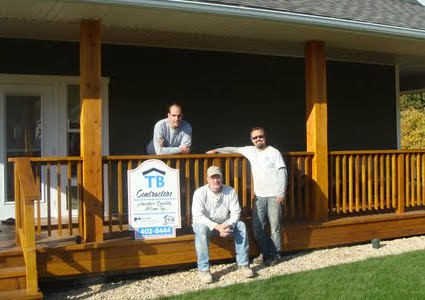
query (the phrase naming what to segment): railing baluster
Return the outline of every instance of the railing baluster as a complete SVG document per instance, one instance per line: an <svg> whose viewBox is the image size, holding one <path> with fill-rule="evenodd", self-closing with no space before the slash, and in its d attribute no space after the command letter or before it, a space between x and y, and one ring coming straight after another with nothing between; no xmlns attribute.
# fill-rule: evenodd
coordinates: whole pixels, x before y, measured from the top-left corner
<svg viewBox="0 0 425 300"><path fill-rule="evenodd" d="M398 207L397 206L397 156L396 154L392 154L391 161L392 165L391 172L392 190L392 203L391 207L394 208Z"/></svg>
<svg viewBox="0 0 425 300"><path fill-rule="evenodd" d="M290 201L289 212L289 216L291 220L295 219L295 158L293 157L290 158L291 165L290 184Z"/></svg>
<svg viewBox="0 0 425 300"><path fill-rule="evenodd" d="M411 199L411 205L414 207L416 203L415 198L416 197L415 192L415 181L416 183L415 176L415 156L413 153L410 157L410 162L411 170L410 168L411 173L410 177L411 181L410 185Z"/></svg>
<svg viewBox="0 0 425 300"><path fill-rule="evenodd" d="M374 154L376 155L373 155L374 167L374 209L377 210L379 209L379 181L378 177L379 173L378 162L378 155Z"/></svg>
<svg viewBox="0 0 425 300"><path fill-rule="evenodd" d="M421 205L422 201L421 200L421 185L422 179L421 166L422 168L421 160L421 156L420 154L416 154L416 203L417 205Z"/></svg>
<svg viewBox="0 0 425 300"><path fill-rule="evenodd" d="M51 210L51 177L50 179L51 173L51 167L50 163L47 163L46 170L47 184L46 184L47 204L47 222L48 232L48 236L51 236L52 232Z"/></svg>
<svg viewBox="0 0 425 300"><path fill-rule="evenodd" d="M57 184L56 188L57 194L57 217L58 235L61 236L62 236L62 212L61 193L61 166L60 162L57 162L56 166L57 178Z"/></svg>
<svg viewBox="0 0 425 300"><path fill-rule="evenodd" d="M422 205L424 205L425 203L425 155L423 154L421 154L422 169L422 177L421 175L422 181Z"/></svg>
<svg viewBox="0 0 425 300"><path fill-rule="evenodd" d="M339 214L341 211L341 167L340 156L336 156L335 161L336 161L335 166L336 170L335 171L335 186L336 184L335 196L336 212Z"/></svg>
<svg viewBox="0 0 425 300"><path fill-rule="evenodd" d="M311 209L311 201L312 203L311 194L311 181L310 179L312 174L311 169L312 164L311 159L309 156L305 156L304 158L305 166L304 164L305 176L304 175L305 183L305 190L306 208L304 217L306 218L306 219L310 217Z"/></svg>
<svg viewBox="0 0 425 300"><path fill-rule="evenodd" d="M297 203L298 209L297 214L298 218L301 218L303 214L303 208L304 208L302 196L302 176L301 157L297 157L297 165L296 163L297 169Z"/></svg>
<svg viewBox="0 0 425 300"><path fill-rule="evenodd" d="M209 166L209 162L208 159L206 159L204 160L203 169L203 180L204 178L203 183L204 185L207 184L207 170Z"/></svg>
<svg viewBox="0 0 425 300"><path fill-rule="evenodd" d="M37 221L37 235L40 235L41 233L42 226L41 225L41 185L41 179L40 181L42 167L40 163L37 163L35 167L36 173L36 185L38 189L39 195L38 201L37 199L36 203Z"/></svg>
<svg viewBox="0 0 425 300"><path fill-rule="evenodd" d="M379 180L380 202L380 208L383 209L385 208L384 195L384 159L383 155L380 155L379 158Z"/></svg>
<svg viewBox="0 0 425 300"><path fill-rule="evenodd" d="M237 194L239 194L239 160L237 157L234 161L234 176L233 180L234 184L234 188Z"/></svg>
<svg viewBox="0 0 425 300"><path fill-rule="evenodd" d="M226 185L230 186L231 182L230 173L230 159L228 158L226 158L225 163L225 168L224 173L226 181L225 182Z"/></svg>
<svg viewBox="0 0 425 300"><path fill-rule="evenodd" d="M117 169L118 177L117 181L118 185L118 220L119 230L121 231L123 228L123 186L122 179L123 181L122 166L122 160L119 160L118 163Z"/></svg>
<svg viewBox="0 0 425 300"><path fill-rule="evenodd" d="M194 174L195 184L195 189L199 188L200 184L199 171L199 159L196 159L195 162L194 166L194 170L195 176Z"/></svg>
<svg viewBox="0 0 425 300"><path fill-rule="evenodd" d="M373 206L373 176L372 159L372 155L368 155L368 209L371 210L372 210Z"/></svg>
<svg viewBox="0 0 425 300"><path fill-rule="evenodd" d="M248 159L244 158L242 160L242 209L246 218L248 211L247 190L247 160Z"/></svg>
<svg viewBox="0 0 425 300"><path fill-rule="evenodd" d="M73 225L72 218L72 205L71 186L71 173L72 175L71 163L69 160L67 163L67 185L66 202L68 206L68 227L69 235L72 235L73 233L73 228L72 223Z"/></svg>
<svg viewBox="0 0 425 300"><path fill-rule="evenodd" d="M405 189L406 197L405 195L406 206L409 207L411 206L410 189L411 180L410 175L410 154L406 154L405 161Z"/></svg>
<svg viewBox="0 0 425 300"><path fill-rule="evenodd" d="M386 207L388 210L391 206L391 179L390 175L391 171L390 156L391 155L387 154L385 160L386 180L385 178L386 186L386 197L385 195L386 203Z"/></svg>
<svg viewBox="0 0 425 300"><path fill-rule="evenodd" d="M108 167L108 173L107 171L108 177L108 185L107 189L108 197L108 228L109 232L113 232L112 208L112 165L112 161L108 161L107 165Z"/></svg>
<svg viewBox="0 0 425 300"><path fill-rule="evenodd" d="M342 205L343 213L346 213L347 211L347 160L346 155L343 155L342 164L342 198Z"/></svg>
<svg viewBox="0 0 425 300"><path fill-rule="evenodd" d="M79 207L78 218L79 234L83 236L84 228L84 223L83 217L84 213L83 192L82 180L83 182L82 173L82 161L78 161L77 164L77 199Z"/></svg>
<svg viewBox="0 0 425 300"><path fill-rule="evenodd" d="M361 192L362 190L361 197L361 202L362 210L365 211L367 210L367 204L366 197L367 187L366 183L367 183L366 179L367 163L367 156L363 155L362 155L360 159L361 167Z"/></svg>
<svg viewBox="0 0 425 300"><path fill-rule="evenodd" d="M354 168L355 176L355 208L356 212L359 212L360 210L360 179L359 160L359 155L356 155L355 158L355 164Z"/></svg>
<svg viewBox="0 0 425 300"><path fill-rule="evenodd" d="M406 203L405 202L405 186L406 188L405 181L405 176L406 172L405 167L405 161L404 154L400 154L399 156L398 163L398 187L399 195L398 199L397 208L396 208L398 213L403 213L405 210Z"/></svg>
<svg viewBox="0 0 425 300"><path fill-rule="evenodd" d="M190 174L190 161L191 160L187 159L185 161L185 178L186 198L186 224L189 229L191 225L191 198L190 179L191 181Z"/></svg>
<svg viewBox="0 0 425 300"><path fill-rule="evenodd" d="M351 155L349 155L349 159L348 164L349 164L348 175L348 181L349 192L348 190L349 196L349 211L352 212L353 212L353 156Z"/></svg>

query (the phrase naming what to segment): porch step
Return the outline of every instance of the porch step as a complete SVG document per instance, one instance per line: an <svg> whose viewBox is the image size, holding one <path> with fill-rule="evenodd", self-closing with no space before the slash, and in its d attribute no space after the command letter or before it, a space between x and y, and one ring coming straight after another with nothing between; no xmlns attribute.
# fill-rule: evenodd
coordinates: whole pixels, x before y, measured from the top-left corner
<svg viewBox="0 0 425 300"><path fill-rule="evenodd" d="M25 267L12 267L10 268L4 268L0 269L0 292L5 292L25 289L26 287L26 271ZM2 298L1 293L0 295L0 299L9 299L7 298Z"/></svg>
<svg viewBox="0 0 425 300"><path fill-rule="evenodd" d="M16 248L9 250L9 249L2 251L0 251L0 272L1 274L2 270L8 268L23 267L25 266L25 262L21 248L16 247Z"/></svg>
<svg viewBox="0 0 425 300"><path fill-rule="evenodd" d="M0 299L13 299L20 300L39 299L43 299L43 294L40 292L38 292L34 294L28 294L26 290L22 290L6 291L0 292Z"/></svg>

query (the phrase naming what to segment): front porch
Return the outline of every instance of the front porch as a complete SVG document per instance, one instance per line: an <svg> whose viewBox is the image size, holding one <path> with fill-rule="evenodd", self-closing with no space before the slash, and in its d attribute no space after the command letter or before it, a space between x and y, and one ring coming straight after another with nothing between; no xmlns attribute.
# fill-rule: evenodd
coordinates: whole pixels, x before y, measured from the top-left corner
<svg viewBox="0 0 425 300"><path fill-rule="evenodd" d="M106 156L102 158L103 177L107 179L104 192L104 211L101 241L83 242L84 226L90 223L85 220L81 164L81 158L70 157L54 158L23 158L11 159L15 166L15 200L17 204L16 225L16 237L14 241L0 242L1 268L15 271L0 280L1 291L10 291L12 287L22 289L37 285L38 280L45 280L57 277L120 271L147 271L160 268L178 268L183 265L195 265L194 237L190 227L191 199L194 190L205 183L206 169L213 164L223 167L225 184L236 187L243 209L243 217L249 226L253 199L250 167L246 159L239 155L186 155L157 157L157 156ZM284 153L288 171L289 182L286 200L282 208L284 216L283 233L283 248L286 252L364 242L376 237L384 239L421 234L425 233L424 186L425 176L424 151L349 151L329 153L329 199L326 203L317 200L313 192L316 183L310 178L313 171L312 152L294 152ZM180 170L182 228L177 230L176 238L153 240L135 240L132 232L128 231L126 183L126 171L151 158L160 159L170 166ZM210 252L212 260L230 259L234 257L232 240L212 240ZM51 213L51 190L63 191L56 200L72 208L67 216ZM258 250L250 233L251 256L258 254ZM320 219L317 214L325 208L327 212L326 218ZM71 194L71 186L76 187L76 203Z"/></svg>

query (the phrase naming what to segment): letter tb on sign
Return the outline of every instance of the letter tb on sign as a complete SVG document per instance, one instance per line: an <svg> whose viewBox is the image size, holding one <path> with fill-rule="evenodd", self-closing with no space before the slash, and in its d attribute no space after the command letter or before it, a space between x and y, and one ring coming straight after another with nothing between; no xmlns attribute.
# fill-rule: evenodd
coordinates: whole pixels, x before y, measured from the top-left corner
<svg viewBox="0 0 425 300"><path fill-rule="evenodd" d="M155 187L157 188L162 187L166 184L164 182L164 178L165 177L157 175L159 176L145 176L145 177L148 181L148 187L150 188Z"/></svg>
<svg viewBox="0 0 425 300"><path fill-rule="evenodd" d="M136 168L128 171L128 197L129 219L128 219L130 230L135 230L135 234L136 238L161 238L175 236L175 228L181 228L180 188L179 177L179 170L171 168L160 160L152 159L144 162Z"/></svg>

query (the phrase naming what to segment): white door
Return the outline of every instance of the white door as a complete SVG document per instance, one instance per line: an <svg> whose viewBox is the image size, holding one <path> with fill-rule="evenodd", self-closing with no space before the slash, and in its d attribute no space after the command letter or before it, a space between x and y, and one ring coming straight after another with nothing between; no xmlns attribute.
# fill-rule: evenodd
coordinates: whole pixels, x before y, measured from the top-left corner
<svg viewBox="0 0 425 300"><path fill-rule="evenodd" d="M15 216L14 207L12 165L7 163L8 157L25 156L79 156L79 117L80 111L79 78L66 76L17 75L0 74L0 221ZM72 205L72 214L76 216L78 203L75 198L76 191L76 176L72 173L71 186L66 186L67 181L66 176L61 176L61 192L56 189L57 184L56 167L51 167L50 190L47 192L46 168L44 167L41 174L41 217L46 217L47 213L46 194L50 193L52 216L68 216L69 208L66 200L67 188L71 189ZM104 78L102 82L102 155L109 155L108 110L108 80ZM67 174L65 165L61 170L61 174ZM58 205L58 192L60 193L61 205ZM105 175L104 182L105 188L107 188L107 179ZM104 197L105 207L107 207L108 198Z"/></svg>
<svg viewBox="0 0 425 300"><path fill-rule="evenodd" d="M56 102L54 98L53 86L43 85L0 84L0 185L0 219L3 220L15 216L15 209L13 191L13 165L7 162L8 158L13 157L30 156L49 156L56 155L56 149L55 149L57 133L56 106Z"/></svg>

